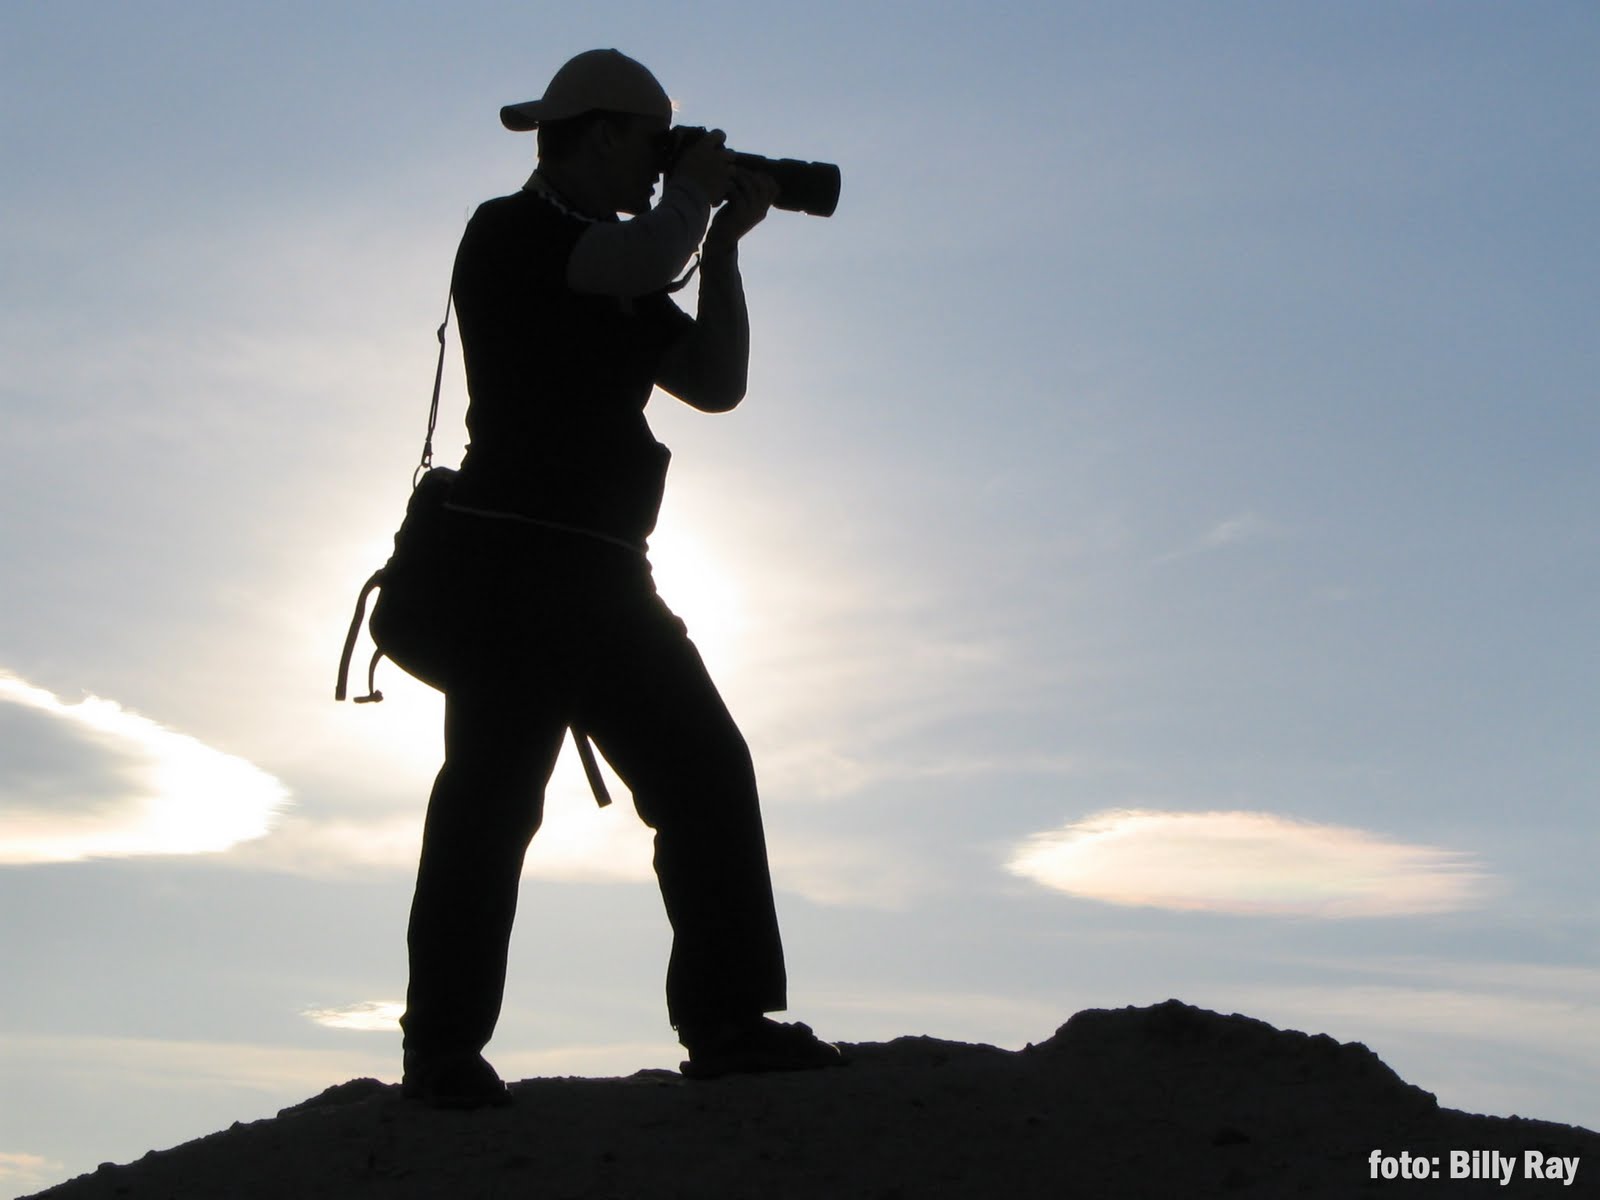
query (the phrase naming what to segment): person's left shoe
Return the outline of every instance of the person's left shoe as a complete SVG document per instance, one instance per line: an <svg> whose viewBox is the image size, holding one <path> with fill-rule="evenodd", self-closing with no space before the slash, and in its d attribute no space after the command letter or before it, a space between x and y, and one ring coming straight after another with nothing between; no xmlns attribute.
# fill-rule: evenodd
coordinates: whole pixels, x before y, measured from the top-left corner
<svg viewBox="0 0 1600 1200"><path fill-rule="evenodd" d="M763 1017L750 1022L720 1023L713 1027L687 1026L680 1028L680 1040L689 1052L689 1058L680 1064L680 1072L689 1079L709 1079L731 1074L815 1069L845 1065L847 1061L837 1046L818 1039L809 1026L802 1023L779 1023Z"/></svg>
<svg viewBox="0 0 1600 1200"><path fill-rule="evenodd" d="M439 1055L425 1055L409 1050L404 1053L404 1072L402 1082L402 1095L436 1108L460 1110L504 1106L512 1103L512 1095L493 1067L478 1053L455 1053Z"/></svg>

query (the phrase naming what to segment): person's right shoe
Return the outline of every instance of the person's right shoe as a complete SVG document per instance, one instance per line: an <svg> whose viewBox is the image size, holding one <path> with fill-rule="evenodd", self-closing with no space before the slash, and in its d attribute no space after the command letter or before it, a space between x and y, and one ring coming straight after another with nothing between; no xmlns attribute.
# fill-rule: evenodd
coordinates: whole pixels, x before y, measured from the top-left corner
<svg viewBox="0 0 1600 1200"><path fill-rule="evenodd" d="M513 1096L494 1069L480 1054L463 1052L438 1055L425 1055L409 1050L404 1053L404 1072L402 1082L402 1095L436 1108L465 1109L510 1105Z"/></svg>
<svg viewBox="0 0 1600 1200"><path fill-rule="evenodd" d="M689 1079L709 1079L729 1074L816 1069L844 1065L846 1061L837 1046L818 1039L808 1025L801 1023L779 1023L763 1017L751 1022L721 1023L711 1028L687 1026L680 1029L680 1039L691 1056L680 1064L680 1072Z"/></svg>

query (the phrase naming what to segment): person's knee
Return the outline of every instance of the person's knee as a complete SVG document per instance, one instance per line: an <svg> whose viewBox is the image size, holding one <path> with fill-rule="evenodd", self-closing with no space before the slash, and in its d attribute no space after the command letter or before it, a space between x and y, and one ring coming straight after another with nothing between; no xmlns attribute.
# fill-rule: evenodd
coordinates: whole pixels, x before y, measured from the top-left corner
<svg viewBox="0 0 1600 1200"><path fill-rule="evenodd" d="M447 760L438 775L429 807L428 825L442 832L447 828L452 838L495 843L511 840L525 844L536 834L543 821L543 782L527 773L497 762Z"/></svg>
<svg viewBox="0 0 1600 1200"><path fill-rule="evenodd" d="M740 805L747 799L753 802L756 791L755 771L752 754L741 732L730 722L722 728L706 731L710 735L694 739L679 758L679 767L691 790L720 798L722 803Z"/></svg>
<svg viewBox="0 0 1600 1200"><path fill-rule="evenodd" d="M635 806L642 820L652 828L669 834L722 831L760 824L760 806L753 768L747 752L742 756L724 753L714 761L703 760L682 771L651 782L635 790Z"/></svg>
<svg viewBox="0 0 1600 1200"><path fill-rule="evenodd" d="M719 744L715 753L715 759L720 765L721 772L726 778L747 781L753 791L755 774L752 754L742 733L731 724L719 739Z"/></svg>

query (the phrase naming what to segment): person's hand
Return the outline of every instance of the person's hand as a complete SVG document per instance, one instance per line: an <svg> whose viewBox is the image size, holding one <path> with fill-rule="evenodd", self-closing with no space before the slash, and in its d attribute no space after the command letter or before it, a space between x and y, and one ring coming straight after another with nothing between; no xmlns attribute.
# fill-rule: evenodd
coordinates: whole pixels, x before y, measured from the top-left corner
<svg viewBox="0 0 1600 1200"><path fill-rule="evenodd" d="M712 220L705 244L706 250L713 253L732 249L741 238L764 219L779 194L779 185L770 175L735 167L731 171L731 180L726 202Z"/></svg>
<svg viewBox="0 0 1600 1200"><path fill-rule="evenodd" d="M698 188L707 198L713 207L721 203L728 194L731 180L731 153L725 149L726 134L720 130L710 130L690 143L679 156L670 177L683 179Z"/></svg>

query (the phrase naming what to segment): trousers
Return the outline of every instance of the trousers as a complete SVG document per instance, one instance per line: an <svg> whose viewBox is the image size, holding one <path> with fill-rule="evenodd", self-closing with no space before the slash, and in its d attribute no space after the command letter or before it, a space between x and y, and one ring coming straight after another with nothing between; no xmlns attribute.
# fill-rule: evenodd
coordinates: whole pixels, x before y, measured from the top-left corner
<svg viewBox="0 0 1600 1200"><path fill-rule="evenodd" d="M406 1049L429 1053L480 1052L491 1038L503 1003L508 952L525 852L541 821L544 791L569 726L589 734L631 792L640 818L654 830L653 864L673 934L665 990L672 1026L750 1017L786 1008L786 977L754 772L749 751L683 625L657 594L645 555L578 535L454 513L453 548L472 584L463 591L461 669L445 689L444 761L430 795L407 937L410 973L403 1027Z"/></svg>

